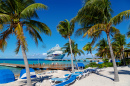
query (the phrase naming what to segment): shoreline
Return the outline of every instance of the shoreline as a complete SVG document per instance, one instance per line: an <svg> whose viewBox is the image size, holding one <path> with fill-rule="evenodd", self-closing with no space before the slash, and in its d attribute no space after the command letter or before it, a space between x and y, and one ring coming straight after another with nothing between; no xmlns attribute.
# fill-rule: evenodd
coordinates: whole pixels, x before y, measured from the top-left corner
<svg viewBox="0 0 130 86"><path fill-rule="evenodd" d="M115 82L113 81L114 77L113 71L114 73L113 67L109 67L102 69L101 70L99 73L100 74L93 73L86 77L79 80L80 81L74 81L76 82L71 85L72 86L86 86L86 83L89 86L130 86L130 67L126 66L119 66L121 67L116 67L118 68L119 76L120 81L119 82ZM44 74L42 73L44 72L40 72L43 74L40 75L41 74L37 74L37 78L36 79L32 79L32 82L33 86L37 85L35 84L37 83L41 83L41 86L51 86L50 82L50 78L54 78L56 77L63 78L63 75L72 73L69 71L57 70L57 72L55 73L48 73ZM21 79L19 80L5 84L0 84L0 86L12 86L10 85L17 86L27 86L26 79Z"/></svg>

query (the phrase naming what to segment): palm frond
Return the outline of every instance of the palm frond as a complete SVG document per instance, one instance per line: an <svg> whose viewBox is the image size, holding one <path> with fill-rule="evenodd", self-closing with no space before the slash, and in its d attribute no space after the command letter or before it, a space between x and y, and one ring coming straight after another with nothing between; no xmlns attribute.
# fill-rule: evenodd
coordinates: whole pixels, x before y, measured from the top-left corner
<svg viewBox="0 0 130 86"><path fill-rule="evenodd" d="M127 37L129 37L130 39L130 31L127 32Z"/></svg>
<svg viewBox="0 0 130 86"><path fill-rule="evenodd" d="M85 28L78 28L80 29L76 30L75 35L75 37L81 36L83 34L91 27L87 27Z"/></svg>
<svg viewBox="0 0 130 86"><path fill-rule="evenodd" d="M88 37L92 38L91 46L92 44L92 47L99 38L100 40L100 38L102 35L102 31L99 31L95 33Z"/></svg>
<svg viewBox="0 0 130 86"><path fill-rule="evenodd" d="M29 26L30 27L26 28L28 32L29 30L29 33L34 40L37 46L38 46L38 38L42 43L43 41L40 35L39 34L33 27Z"/></svg>
<svg viewBox="0 0 130 86"><path fill-rule="evenodd" d="M89 31L88 29L86 33L85 31L85 34L82 36L85 37L87 35L90 37L95 33L99 31L106 31L106 26L107 28L106 24L97 24L95 25L90 28L89 27Z"/></svg>
<svg viewBox="0 0 130 86"><path fill-rule="evenodd" d="M110 28L110 34L112 37L115 33L116 34L120 33L119 29L116 28L112 26Z"/></svg>
<svg viewBox="0 0 130 86"><path fill-rule="evenodd" d="M112 19L108 22L111 23L115 25L119 24L120 23L125 19L129 19L130 17L130 10L125 10L127 11L124 11L120 13L112 18L110 18Z"/></svg>
<svg viewBox="0 0 130 86"><path fill-rule="evenodd" d="M47 6L43 4L39 3L35 3L33 4L32 4L27 7L21 12L20 16L25 18L33 16L36 10L43 9L47 9Z"/></svg>
<svg viewBox="0 0 130 86"><path fill-rule="evenodd" d="M18 54L20 47L21 43L20 45L20 40L18 40L17 43L17 48L15 49L15 53Z"/></svg>
<svg viewBox="0 0 130 86"><path fill-rule="evenodd" d="M111 16L111 12L112 12L110 0L86 0L84 6L79 10L77 16L73 19L80 24L80 25L84 27L85 26L89 26L87 25L92 26L94 25L94 24L106 22L109 20L110 20Z"/></svg>
<svg viewBox="0 0 130 86"><path fill-rule="evenodd" d="M47 35L51 35L51 31L47 25L41 22L33 20L28 20L30 21L24 21L24 25L25 23L28 28L29 26L36 30L37 31L41 33L43 33Z"/></svg>
<svg viewBox="0 0 130 86"><path fill-rule="evenodd" d="M16 36L17 36L17 40L20 40L20 45L21 43L26 51L28 50L27 47L27 43L25 39L25 37L23 33L23 29L20 24L19 22L17 25L17 26L14 31Z"/></svg>
<svg viewBox="0 0 130 86"><path fill-rule="evenodd" d="M10 16L6 14L0 13L0 18L1 24L5 24L6 22L10 21Z"/></svg>
<svg viewBox="0 0 130 86"><path fill-rule="evenodd" d="M0 34L0 48L3 52L4 50L5 49L7 44L6 40L8 39L10 34L11 34L12 30L11 29L9 30L8 28L7 30Z"/></svg>
<svg viewBox="0 0 130 86"><path fill-rule="evenodd" d="M60 21L58 25L57 26L57 31L65 38L69 38L67 37L71 36L74 31L74 22L69 22L66 18L64 21Z"/></svg>

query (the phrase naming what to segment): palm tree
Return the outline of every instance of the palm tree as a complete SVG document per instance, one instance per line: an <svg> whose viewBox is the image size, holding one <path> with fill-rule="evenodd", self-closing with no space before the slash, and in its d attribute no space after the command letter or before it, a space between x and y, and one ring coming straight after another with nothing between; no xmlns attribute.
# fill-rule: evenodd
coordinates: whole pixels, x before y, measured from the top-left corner
<svg viewBox="0 0 130 86"><path fill-rule="evenodd" d="M74 56L74 57L76 61L76 57L77 55L82 56L80 55L85 53L81 50L79 49L78 48L78 44L76 42L76 45L74 41L71 41L72 52ZM63 52L67 53L67 57L68 56L71 54L70 49L70 47L69 42L65 44L63 48L64 49L66 50Z"/></svg>
<svg viewBox="0 0 130 86"><path fill-rule="evenodd" d="M130 38L130 29L127 33L127 37ZM130 42L129 43L130 45Z"/></svg>
<svg viewBox="0 0 130 86"><path fill-rule="evenodd" d="M75 21L79 23L81 26L82 27L78 29L75 34L77 36L79 36L85 33L89 28L98 23L101 23L110 19L111 18L111 14L113 11L111 8L111 4L109 0L85 0L85 4L83 6L78 12L77 16L72 19L73 22L75 22ZM95 40L97 40L97 38L92 39ZM99 35L101 34L99 33L98 33ZM95 37L97 37L96 35Z"/></svg>
<svg viewBox="0 0 130 86"><path fill-rule="evenodd" d="M127 37L130 38L130 31L127 32Z"/></svg>
<svg viewBox="0 0 130 86"><path fill-rule="evenodd" d="M125 35L123 35L119 33L120 34L115 34L113 38L114 43L115 45L114 46L116 49L117 47L120 52L120 56L121 55L120 59L124 59L123 60L124 65L127 65L125 64L124 51L124 47L126 44L126 42Z"/></svg>
<svg viewBox="0 0 130 86"><path fill-rule="evenodd" d="M0 48L3 49L3 46L7 44L7 42L6 42L10 35L13 34L16 36L17 40L17 47L15 51L17 53L19 52L20 46L21 48L25 65L27 78L27 86L32 86L30 76L30 72L28 63L26 53L27 49L27 45L26 38L24 34L24 30L28 32L34 40L37 45L38 45L38 41L39 39L42 43L42 39L39 33L45 33L47 35L51 35L51 32L47 25L41 22L35 20L31 20L31 18L38 18L38 16L36 12L36 10L41 9L48 9L46 8L48 7L43 4L39 3L35 3L34 0L4 0L0 0L0 22L1 27L0 27L2 30L4 27L4 32L0 33ZM4 26L6 26L6 28L5 29Z"/></svg>
<svg viewBox="0 0 130 86"><path fill-rule="evenodd" d="M71 60L72 72L74 72L73 60L72 53L71 40L70 36L73 34L74 30L74 23L73 22L69 22L66 18L64 21L60 21L57 27L58 32L66 39L69 38L70 49L71 55Z"/></svg>
<svg viewBox="0 0 130 86"><path fill-rule="evenodd" d="M92 54L92 50L95 48L93 48L91 43L89 41L83 48L83 50L87 51L88 53L86 54L90 53L91 53L91 54L93 58L94 61L94 58Z"/></svg>
<svg viewBox="0 0 130 86"><path fill-rule="evenodd" d="M115 24L113 25L119 24L125 17L125 19L129 18L130 10L128 10L123 12L122 12L114 17L110 19L111 20L107 23L106 21L106 23L102 23L96 24L93 26L87 31L86 32L83 37L87 36L85 35L91 36L97 32L101 32L104 31L106 33L109 46L111 57L113 61L114 71L114 81L118 82L119 80L117 68L115 61L115 57L114 56L112 47L110 39L110 35L112 35L116 33L119 33L119 30L111 25Z"/></svg>
<svg viewBox="0 0 130 86"><path fill-rule="evenodd" d="M103 30L107 35L107 38L109 46L111 57L113 61L114 73L114 81L118 82L119 80L117 68L115 61L115 57L114 56L112 47L110 39L110 35L112 35L116 33L117 32L118 34L119 30L111 25L114 25L112 24L116 25L123 21L124 19L128 19L129 18L130 10L124 11L119 14L116 16L112 18L111 19L111 14L112 10L111 9L111 5L110 0L87 0L87 2L86 2L84 7L80 9L77 15L73 20L72 18L72 21L76 21L80 23L83 28L78 29L76 32L77 35L81 35L83 32L84 36L83 36L84 38L87 34L89 38L90 37L94 37L95 38L93 39L98 38L101 36ZM94 16L95 14L95 12L97 12L96 15L97 13L98 14L97 17ZM92 19L95 18L95 22L91 21L91 19ZM99 34L95 36L96 33L100 33ZM102 17L100 21L99 17ZM86 9L90 9L91 10L86 10ZM93 15L90 15L91 12ZM98 12L96 11L99 11L99 14L98 13ZM83 16L81 15L82 13L83 15Z"/></svg>
<svg viewBox="0 0 130 86"><path fill-rule="evenodd" d="M108 58L108 56L109 50L108 52L109 48L106 38L105 40L104 38L100 40L96 45L97 50L99 54L100 53L101 54L102 52L102 57Z"/></svg>

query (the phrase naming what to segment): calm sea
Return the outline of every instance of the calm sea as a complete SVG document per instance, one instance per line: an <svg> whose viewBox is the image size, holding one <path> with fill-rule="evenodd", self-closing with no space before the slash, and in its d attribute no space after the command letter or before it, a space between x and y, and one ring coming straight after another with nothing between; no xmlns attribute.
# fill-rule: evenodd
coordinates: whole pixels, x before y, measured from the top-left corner
<svg viewBox="0 0 130 86"><path fill-rule="evenodd" d="M40 63L43 64L41 63L50 64L54 63L55 65L55 63L62 64L71 64L71 61L50 61L42 59L28 59L28 63L30 64L34 64L32 63L36 64ZM0 63L6 63L19 64L24 64L24 63L23 59L0 59ZM22 68L16 68L10 67L0 66L0 69L9 69L15 74L19 74ZM84 62L81 60L80 62L84 63L85 65L88 64L89 64L89 60L86 60L86 62ZM77 61L74 61L74 63L75 65Z"/></svg>

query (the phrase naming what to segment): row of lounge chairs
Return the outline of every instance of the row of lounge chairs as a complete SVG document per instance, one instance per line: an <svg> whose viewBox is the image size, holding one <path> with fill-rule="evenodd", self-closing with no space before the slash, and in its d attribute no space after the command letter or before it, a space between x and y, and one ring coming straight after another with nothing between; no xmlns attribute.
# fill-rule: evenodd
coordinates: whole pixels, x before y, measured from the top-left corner
<svg viewBox="0 0 130 86"><path fill-rule="evenodd" d="M53 86L67 86L75 82L76 81L77 81L87 76L89 76L89 74L93 73L97 73L101 70L97 68L92 69L94 68L89 68L87 69L86 69L82 71L75 72L70 74L66 74L65 73L64 78L51 78L50 81L52 85Z"/></svg>

